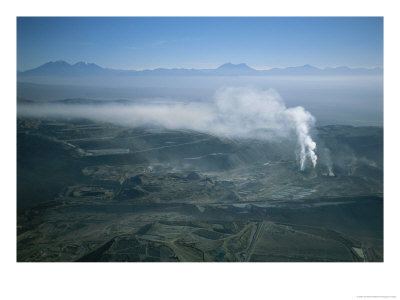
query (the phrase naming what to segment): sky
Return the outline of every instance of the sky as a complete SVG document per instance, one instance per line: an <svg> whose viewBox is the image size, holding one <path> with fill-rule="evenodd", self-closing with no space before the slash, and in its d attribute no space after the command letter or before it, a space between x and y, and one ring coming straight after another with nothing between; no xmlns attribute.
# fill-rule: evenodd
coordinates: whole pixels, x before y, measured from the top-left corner
<svg viewBox="0 0 400 300"><path fill-rule="evenodd" d="M214 68L227 62L235 63L245 63L257 69L266 69L274 67L285 67L309 64L319 67L347 66L352 67L383 67L383 18L379 17L311 17L307 18L281 17L227 17L221 18L159 17L155 18L145 17L105 17L101 18L95 17L17 17L17 70L22 71L31 69L50 61L62 60L72 63L83 61L95 63L103 67L118 69L152 69L160 67L169 68Z"/></svg>

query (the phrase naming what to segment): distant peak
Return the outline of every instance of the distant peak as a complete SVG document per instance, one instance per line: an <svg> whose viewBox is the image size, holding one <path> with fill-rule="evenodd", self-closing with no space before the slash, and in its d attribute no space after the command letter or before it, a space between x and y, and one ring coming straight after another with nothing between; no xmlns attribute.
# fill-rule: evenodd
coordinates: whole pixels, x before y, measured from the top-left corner
<svg viewBox="0 0 400 300"><path fill-rule="evenodd" d="M81 61L76 63L72 66L74 67L85 68L93 68L100 69L102 68L94 63L89 63L85 61Z"/></svg>
<svg viewBox="0 0 400 300"><path fill-rule="evenodd" d="M50 62L48 63L59 64L65 64L69 65L66 61L62 60L56 60L58 61Z"/></svg>
<svg viewBox="0 0 400 300"><path fill-rule="evenodd" d="M234 69L232 68L239 69L253 69L251 68L246 64L244 63L237 64L233 64L229 62L227 63L226 63L218 67L217 69L228 69L226 68Z"/></svg>
<svg viewBox="0 0 400 300"><path fill-rule="evenodd" d="M71 65L66 62L67 61L60 60L56 60L58 61L52 61L45 63L38 67L38 68L45 67L52 67L65 66L69 66Z"/></svg>
<svg viewBox="0 0 400 300"><path fill-rule="evenodd" d="M223 64L218 67L218 69L226 67L235 66L231 63L229 62L224 64Z"/></svg>

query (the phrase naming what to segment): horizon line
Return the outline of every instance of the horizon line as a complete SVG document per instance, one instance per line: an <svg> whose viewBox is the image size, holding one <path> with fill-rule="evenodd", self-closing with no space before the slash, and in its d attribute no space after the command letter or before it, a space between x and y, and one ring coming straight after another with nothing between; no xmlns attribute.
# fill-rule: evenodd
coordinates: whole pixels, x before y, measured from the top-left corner
<svg viewBox="0 0 400 300"><path fill-rule="evenodd" d="M64 62L71 66L75 65L79 63L92 64L104 69L116 70L131 71L153 71L159 69L165 69L198 70L211 70L216 69L224 65L230 64L236 66L240 65L244 65L256 71L266 71L274 69L283 69L295 67L303 67L308 66L323 70L330 68L338 68L345 67L351 69L356 69L360 68L365 69L383 69L383 66L349 66L345 65L325 66L316 66L308 63L299 65L281 66L252 66L247 64L243 62L239 63L235 63L227 62L208 68L182 67L161 66L142 68L135 68L137 69L129 68L124 68L104 67L97 64L98 63L83 61L83 60L70 63L62 59L58 59L60 60L48 61L35 67L23 70L17 70L17 72L24 72L28 71L33 70L49 63Z"/></svg>

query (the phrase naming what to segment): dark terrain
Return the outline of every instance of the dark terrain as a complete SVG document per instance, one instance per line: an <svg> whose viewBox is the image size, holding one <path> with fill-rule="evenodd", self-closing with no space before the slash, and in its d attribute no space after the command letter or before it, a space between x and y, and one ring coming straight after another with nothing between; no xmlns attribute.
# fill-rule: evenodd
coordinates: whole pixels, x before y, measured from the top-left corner
<svg viewBox="0 0 400 300"><path fill-rule="evenodd" d="M24 261L248 261L270 262L274 261L319 262L383 261L383 129L378 127L326 126L316 128L314 134L318 143L317 153L320 159L315 170L310 166L300 173L294 154L295 143L283 140L267 141L223 138L187 130L168 130L160 128L128 128L105 123L74 119L39 119L17 118L17 261ZM331 175L327 166L331 164Z"/></svg>

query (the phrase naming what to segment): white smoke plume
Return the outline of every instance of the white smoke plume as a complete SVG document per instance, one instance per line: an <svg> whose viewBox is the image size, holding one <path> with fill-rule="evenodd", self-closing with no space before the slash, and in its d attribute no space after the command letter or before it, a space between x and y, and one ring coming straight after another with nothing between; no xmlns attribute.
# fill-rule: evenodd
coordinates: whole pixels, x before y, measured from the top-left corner
<svg viewBox="0 0 400 300"><path fill-rule="evenodd" d="M321 155L321 160L323 161L327 168L327 175L330 176L335 176L335 173L333 172L333 168L330 151L329 149L323 146L319 148L319 152Z"/></svg>
<svg viewBox="0 0 400 300"><path fill-rule="evenodd" d="M157 125L172 129L190 129L220 136L247 138L267 139L273 136L289 137L292 132L296 134L299 147L299 159L300 169L304 170L308 158L315 168L317 161L317 157L315 153L316 145L310 135L310 130L316 119L302 107L287 108L278 93L274 89L261 90L245 87L226 87L216 90L213 102L198 102L180 103L163 101L153 102L145 101L128 105L106 104L99 105L69 104L29 105L18 105L18 116L27 116L80 117L132 126L147 125Z"/></svg>
<svg viewBox="0 0 400 300"><path fill-rule="evenodd" d="M310 128L315 122L315 118L307 111L303 107L287 108L286 112L290 117L290 119L294 122L294 126L296 131L300 148L299 158L300 162L300 169L304 171L305 163L307 156L311 161L315 169L317 161L317 156L314 151L316 148L316 143L312 139L309 132Z"/></svg>

